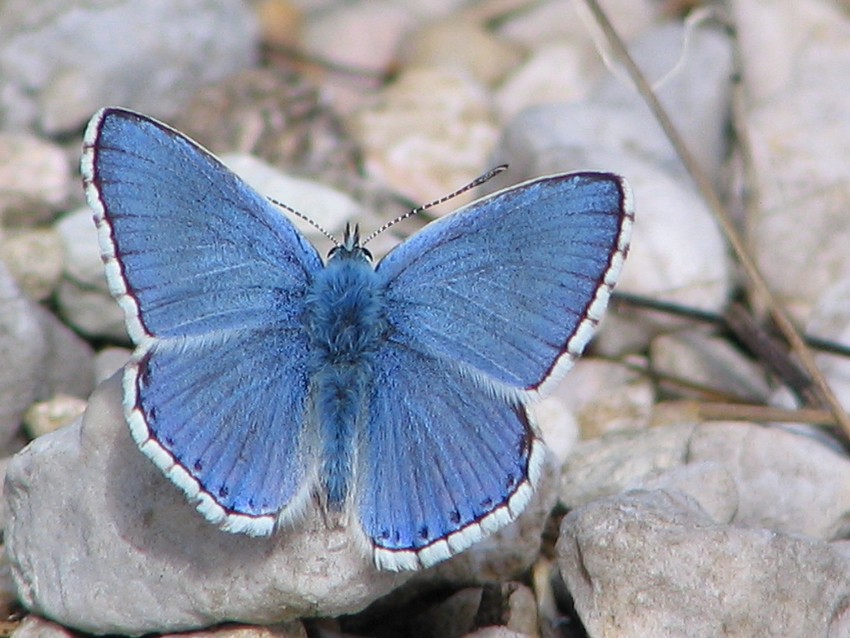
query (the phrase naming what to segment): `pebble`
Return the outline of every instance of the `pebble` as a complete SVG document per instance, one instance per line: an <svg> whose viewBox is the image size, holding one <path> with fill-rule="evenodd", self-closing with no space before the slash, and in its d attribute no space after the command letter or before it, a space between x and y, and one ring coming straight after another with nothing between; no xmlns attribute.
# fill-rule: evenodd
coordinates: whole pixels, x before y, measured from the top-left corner
<svg viewBox="0 0 850 638"><path fill-rule="evenodd" d="M659 335L652 340L650 351L653 372L672 379L674 384L694 385L708 392L726 396L728 401L767 403L772 391L763 369L727 339L711 335L706 330L694 329L685 329L676 332Z"/></svg>
<svg viewBox="0 0 850 638"><path fill-rule="evenodd" d="M489 104L488 92L476 82L454 72L439 68L413 68L406 71L377 96L374 104L350 115L348 123L353 136L363 149L365 166L370 175L393 188L416 204L425 203L452 192L479 176L487 164L498 137L494 116ZM431 211L437 214L454 209L472 198L472 192L452 199L451 206Z"/></svg>
<svg viewBox="0 0 850 638"><path fill-rule="evenodd" d="M850 589L850 547L845 543L829 543L762 528L746 528L717 524L689 501L675 493L657 490L632 492L595 501L571 512L563 521L558 544L559 565L579 615L590 636L669 636L750 638L756 636L846 636L850 631L850 619L845 610Z"/></svg>
<svg viewBox="0 0 850 638"><path fill-rule="evenodd" d="M728 152L728 115L730 106L733 70L733 43L728 34L716 27L704 26L688 27L673 22L650 27L630 48L630 52L669 115L674 125L702 169L718 183ZM631 152L651 153L672 173L689 183L679 159L641 98L622 72L605 75L592 96L594 102L622 107L630 114L629 121L644 120L644 125L634 127Z"/></svg>
<svg viewBox="0 0 850 638"><path fill-rule="evenodd" d="M5 11L0 46L0 66L4 89L0 95L0 129L38 129L51 134L64 133L78 129L101 105L125 105L155 116L171 116L201 85L221 79L255 61L259 26L249 5L221 0L186 0L177 4L167 0L68 2L61 0L48 0L38 3L18 3L15 11Z"/></svg>
<svg viewBox="0 0 850 638"><path fill-rule="evenodd" d="M117 374L96 389L84 417L70 426L40 437L12 460L6 474L9 517L5 533L7 553L21 600L32 611L88 633L136 634L185 630L228 620L267 624L308 616L336 616L355 612L414 577L413 592L448 583L507 579L525 572L539 553L542 529L555 500L555 480L545 480L521 518L465 553L420 574L377 572L355 533L342 528L329 529L315 509L272 541L223 532L206 522L186 499L137 448L123 419L121 381Z"/></svg>
<svg viewBox="0 0 850 638"><path fill-rule="evenodd" d="M64 260L63 247L58 233L52 228L23 228L9 230L4 237L0 238L0 256L23 292L33 301L46 301L57 288L63 272Z"/></svg>
<svg viewBox="0 0 850 638"><path fill-rule="evenodd" d="M400 49L400 63L405 67L439 68L466 76L485 86L494 86L521 63L524 54L521 47L495 34L478 20L453 15L426 24L406 37Z"/></svg>
<svg viewBox="0 0 850 638"><path fill-rule="evenodd" d="M711 509L735 512L732 519L718 521L750 527L764 528L826 541L838 540L849 532L850 493L845 489L850 483L850 458L813 438L793 431L741 422L718 422L707 424L684 423L632 432L619 432L579 444L564 466L561 478L561 501L572 509L597 499L618 494L627 490L645 488L647 480L658 481L660 476L674 470L680 473L675 481L679 490L699 502L718 501L718 490L732 501ZM705 467L682 475L681 468L693 468L705 464L713 474L720 469L728 475L727 479L704 480ZM727 486L731 479L734 489Z"/></svg>
<svg viewBox="0 0 850 638"><path fill-rule="evenodd" d="M655 392L650 380L621 363L588 357L579 360L575 366L553 391L552 396L545 402L557 402L563 411L568 411L575 416L581 439L594 438L611 431L642 429L648 426L652 411ZM544 422L541 426L545 434L554 430Z"/></svg>
<svg viewBox="0 0 850 638"><path fill-rule="evenodd" d="M349 193L356 190L360 154L344 127L341 118L323 93L321 87L302 74L291 71L267 68L252 68L238 73L197 92L183 111L170 124L216 154L250 154L289 174L322 180L326 185L342 187Z"/></svg>
<svg viewBox="0 0 850 638"><path fill-rule="evenodd" d="M588 71L584 66L585 58L583 50L579 47L571 44L554 43L544 46L538 46L522 64L513 66L510 74L495 92L494 98L499 118L503 122L508 122L528 107L551 104L560 104L580 101L589 95L591 86L586 80Z"/></svg>
<svg viewBox="0 0 850 638"><path fill-rule="evenodd" d="M58 394L66 394L82 399L88 397L94 387L94 348L53 314L39 304L35 308L48 346L44 365L45 371L39 386L38 399L46 399Z"/></svg>
<svg viewBox="0 0 850 638"><path fill-rule="evenodd" d="M75 329L87 336L127 342L128 338L124 324L124 313L109 293L101 259L97 233L90 210L86 207L69 213L59 220L55 227L62 239L65 256L65 274L57 290L56 301L62 315Z"/></svg>
<svg viewBox="0 0 850 638"><path fill-rule="evenodd" d="M107 347L97 352L94 361L94 371L95 383L98 384L108 379L121 369L125 365L132 355L132 351L128 348L114 347Z"/></svg>
<svg viewBox="0 0 850 638"><path fill-rule="evenodd" d="M82 125L101 106L120 103L164 119L208 146L265 193L309 216L338 236L347 221L371 230L410 207L446 195L502 161L511 167L487 184L382 235L368 246L378 258L414 228L482 193L548 173L588 169L620 172L633 187L637 212L632 244L618 290L719 314L742 285L725 241L670 145L610 55L581 3L441 0L262 0L249 4L219 0L49 1L0 10L0 51L0 475L8 475L1 511L8 563L0 565L0 607L17 597L30 612L14 635L67 636L57 619L81 632L134 634L157 632L299 638L316 631L373 635L380 619L398 618L417 636L536 637L564 630L558 623L568 613L571 631L608 636L850 636L849 463L847 450L824 430L800 424L704 423L668 390L642 371L672 375L748 401L779 403L787 393L722 335L673 317L615 302L584 358L534 412L551 450L537 495L519 520L458 557L418 574L377 573L352 537L311 512L272 544L219 532L138 451L123 420L120 368L131 355L121 312L107 290L90 210L73 208L81 199L76 166ZM811 334L850 343L850 259L846 251L850 136L846 84L850 17L834 1L738 0L729 3L733 31L679 16L693 3L606 0L606 9L700 162L728 202L771 286ZM557 559L575 607L540 611L526 577L556 560L543 529L554 529L554 505L571 511L562 521ZM844 405L850 406L850 368L843 357L817 355ZM743 120L740 139L729 134L732 88L741 88ZM41 412L60 407L71 425L47 434ZM741 140L751 143L753 175L741 173ZM324 255L328 247L309 226L300 226ZM22 451L24 423L40 436ZM499 606L481 603L496 590ZM752 210L738 204L752 195Z"/></svg>
<svg viewBox="0 0 850 638"><path fill-rule="evenodd" d="M60 394L55 396L48 400L35 403L31 405L23 417L23 425L28 435L32 438L36 438L54 431L69 424L82 415L86 407L86 401L73 396Z"/></svg>
<svg viewBox="0 0 850 638"><path fill-rule="evenodd" d="M51 221L57 209L65 204L76 185L71 175L70 162L60 147L36 136L20 132L0 132L0 226L30 226ZM0 124L2 124L2 106L0 106ZM0 88L4 84L0 78Z"/></svg>
<svg viewBox="0 0 850 638"><path fill-rule="evenodd" d="M848 301L850 293L850 276L836 281L824 290L822 294L815 302L806 326L806 333L837 344L850 344L850 305ZM846 357L825 353L816 356L818 365L840 402L846 409L850 410L850 364Z"/></svg>
<svg viewBox="0 0 850 638"><path fill-rule="evenodd" d="M770 3L753 0L735 0L732 5L742 49L745 94L749 95L743 125L751 147L755 183L750 186L757 195L756 205L747 222L748 241L757 263L775 293L801 323L806 321L818 297L833 282L850 277L850 258L845 244L850 229L846 213L850 205L850 103L843 88L850 59L850 16L835 3L825 2L798 3L788 0Z"/></svg>
<svg viewBox="0 0 850 638"><path fill-rule="evenodd" d="M545 0L523 7L523 11L517 11L508 14L498 27L498 32L507 38L532 49L543 43L580 41L598 58L595 42L599 41L594 23L581 3L564 3L559 0ZM632 40L659 19L661 10L658 5L650 0L609 0L605 5L605 9L618 30L626 41Z"/></svg>
<svg viewBox="0 0 850 638"><path fill-rule="evenodd" d="M316 59L362 73L386 73L395 59L400 43L416 22L416 13L405 4L386 0L373 0L369 2L336 3L326 11L319 12L304 24L301 41L304 53Z"/></svg>
<svg viewBox="0 0 850 638"><path fill-rule="evenodd" d="M4 450L12 441L19 429L23 415L37 397L46 373L45 366L49 345L41 323L38 307L22 293L0 259L0 297L3 301L0 316L0 352L4 361L0 368L0 450Z"/></svg>
<svg viewBox="0 0 850 638"><path fill-rule="evenodd" d="M0 607L4 608L13 606L9 603L14 604L17 600L17 593L8 568L8 561L3 561L0 571L0 575L9 577L4 579L0 583ZM4 456L0 458L0 494L4 488L6 471L11 456ZM8 510L5 498L0 500L0 531L5 529L8 516ZM7 590L9 594L6 597ZM10 586L6 587L7 583Z"/></svg>

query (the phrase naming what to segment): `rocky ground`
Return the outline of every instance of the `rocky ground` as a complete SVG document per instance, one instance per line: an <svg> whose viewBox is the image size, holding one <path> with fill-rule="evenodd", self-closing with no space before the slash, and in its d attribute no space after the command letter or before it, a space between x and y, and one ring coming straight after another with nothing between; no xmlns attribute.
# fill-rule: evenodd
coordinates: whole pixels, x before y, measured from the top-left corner
<svg viewBox="0 0 850 638"><path fill-rule="evenodd" d="M135 635L193 630L205 636L673 637L850 636L850 466L847 437L813 396L810 380L779 340L710 209L583 3L566 0L396 0L157 0L72 2L0 3L0 469L7 479L0 517L6 549L0 573L1 630L23 637L90 633ZM614 171L629 179L636 199L636 225L619 292L589 352L535 412L551 452L537 496L522 517L490 539L437 567L415 574L378 573L344 533L312 513L273 543L224 534L206 523L135 446L122 419L119 370L131 352L121 311L107 291L91 212L84 206L78 167L82 130L92 113L104 105L122 105L167 121L213 150L260 191L301 211L338 236L350 220L370 231L409 208L453 191L499 162L511 168L486 185L488 191L540 175L582 169ZM850 344L850 7L845 0L730 0L721 3L650 0L605 0L604 7L744 238L745 248L790 316L806 333L834 344ZM818 350L817 361L841 403L850 407L850 363L845 353ZM380 256L425 219L394 227L369 246ZM469 192L427 215L442 215L475 195ZM300 225L324 254L330 244L311 227ZM722 322L734 302L738 326L751 326L743 333ZM747 335L779 346L757 349Z"/></svg>

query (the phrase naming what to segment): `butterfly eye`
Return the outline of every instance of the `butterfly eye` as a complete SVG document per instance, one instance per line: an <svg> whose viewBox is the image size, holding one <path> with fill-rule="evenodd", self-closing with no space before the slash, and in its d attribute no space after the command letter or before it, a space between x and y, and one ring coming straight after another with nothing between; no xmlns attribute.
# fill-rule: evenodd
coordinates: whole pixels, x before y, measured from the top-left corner
<svg viewBox="0 0 850 638"><path fill-rule="evenodd" d="M342 245L338 245L331 248L328 253L328 259L333 258L339 251L343 251L352 257L362 255L367 261L371 262L373 259L373 255L369 250L359 246L354 246L352 249L343 244Z"/></svg>

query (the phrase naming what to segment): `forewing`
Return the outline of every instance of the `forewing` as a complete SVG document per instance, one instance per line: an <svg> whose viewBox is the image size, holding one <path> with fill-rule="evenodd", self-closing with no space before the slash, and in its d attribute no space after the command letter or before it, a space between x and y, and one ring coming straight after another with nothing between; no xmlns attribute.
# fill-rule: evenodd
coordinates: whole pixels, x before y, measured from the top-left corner
<svg viewBox="0 0 850 638"><path fill-rule="evenodd" d="M388 344L377 359L368 425L359 444L357 504L360 520L379 567L392 570L408 570L433 565L463 550L515 518L525 508L540 470L543 449L522 404L495 394L451 365L400 345Z"/></svg>
<svg viewBox="0 0 850 638"><path fill-rule="evenodd" d="M424 228L385 257L376 268L385 286L389 321L394 331L393 340L415 350L458 362L472 373L505 387L535 394L562 375L587 343L604 310L626 254L633 216L631 196L623 179L613 174L585 172L550 176L514 186L476 202Z"/></svg>
<svg viewBox="0 0 850 638"><path fill-rule="evenodd" d="M306 478L313 464L304 427L307 343L300 320L309 283L322 264L316 252L281 213L201 147L165 125L135 113L119 109L104 109L94 117L86 132L82 169L88 201L94 212L110 288L125 311L129 332L138 347L125 371L125 411L133 435L142 450L189 496L208 519L228 530L259 534L270 533L280 512L292 512L304 499Z"/></svg>
<svg viewBox="0 0 850 638"><path fill-rule="evenodd" d="M311 276L322 267L321 258L280 211L196 143L161 123L127 110L108 108L97 113L86 131L82 169L88 201L94 213L110 288L126 312L130 336L138 343L146 336L164 337L206 333L235 327L262 326L273 308L279 320L292 323Z"/></svg>

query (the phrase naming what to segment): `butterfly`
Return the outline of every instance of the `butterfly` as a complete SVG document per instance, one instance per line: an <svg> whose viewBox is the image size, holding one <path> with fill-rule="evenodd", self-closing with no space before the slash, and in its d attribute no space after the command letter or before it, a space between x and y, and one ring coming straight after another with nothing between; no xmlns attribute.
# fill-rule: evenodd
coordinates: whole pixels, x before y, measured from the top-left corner
<svg viewBox="0 0 850 638"><path fill-rule="evenodd" d="M194 141L152 118L121 108L102 108L86 129L81 167L88 203L93 211L109 288L123 309L135 350L123 373L125 417L136 444L210 522L229 532L266 536L287 525L308 507L319 506L329 520L348 521L379 569L399 571L432 566L460 552L514 520L527 505L542 470L544 446L527 406L550 390L581 353L601 317L626 255L633 218L632 195L621 176L598 172L559 174L532 180L490 195L424 227L374 264L356 229L349 229L325 260L280 210Z"/></svg>

